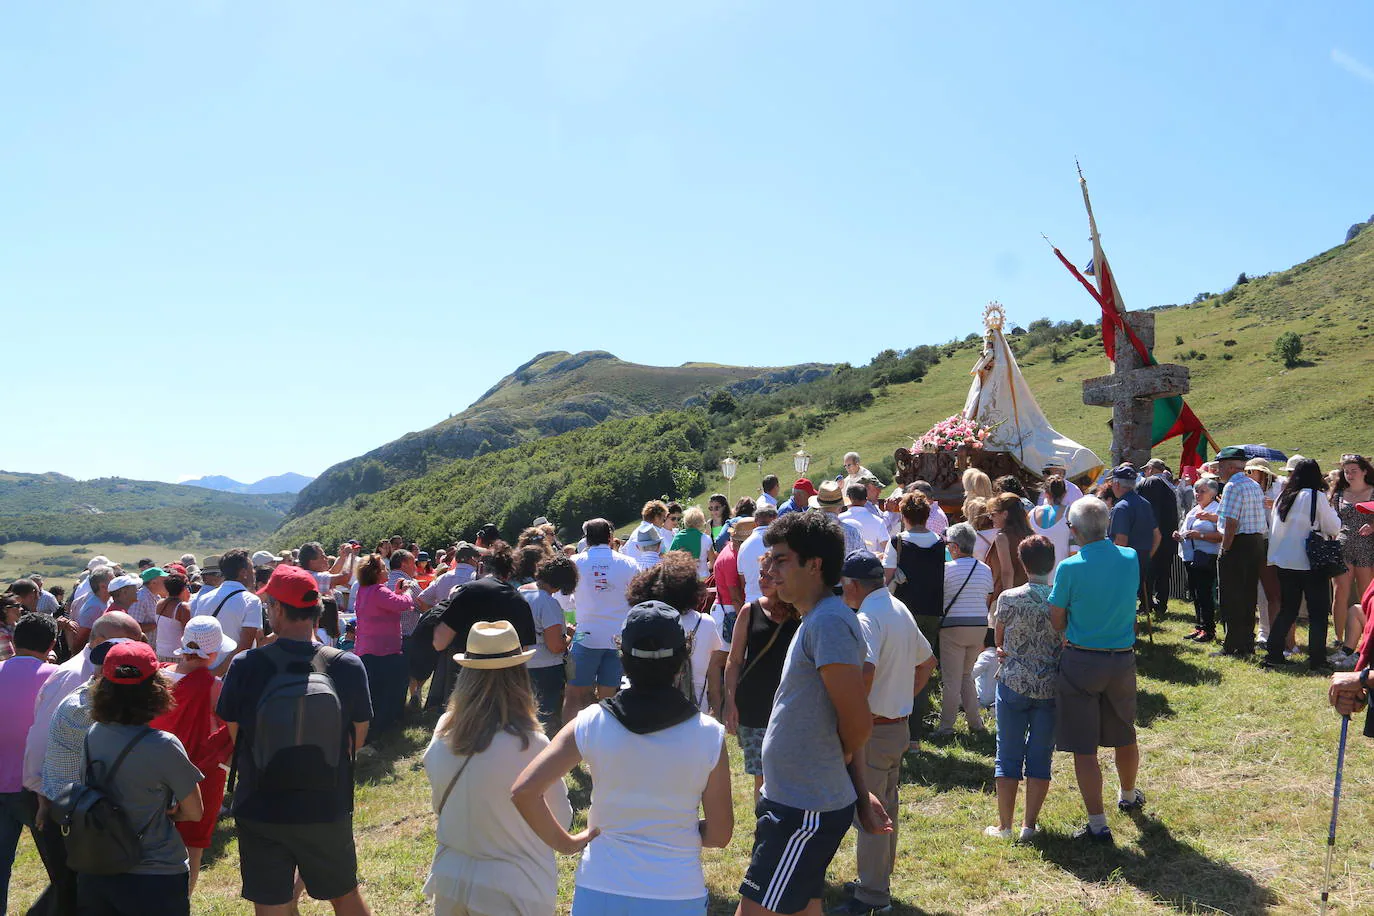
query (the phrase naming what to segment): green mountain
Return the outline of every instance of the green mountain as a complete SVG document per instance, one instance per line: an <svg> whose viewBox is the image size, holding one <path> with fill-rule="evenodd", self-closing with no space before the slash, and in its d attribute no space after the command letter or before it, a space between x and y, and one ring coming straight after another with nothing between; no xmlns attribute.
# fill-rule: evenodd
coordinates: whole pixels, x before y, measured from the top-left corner
<svg viewBox="0 0 1374 916"><path fill-rule="evenodd" d="M698 408L606 422L553 437L547 437L471 459L456 459L440 468L377 493L360 494L334 506L323 507L287 522L273 540L283 547L314 539L330 545L354 536L369 544L398 532L431 546L473 536L480 525L494 522L512 541L536 516L545 515L561 523L563 537L575 540L581 521L599 515L619 520L637 514L642 503L661 494L691 489L699 478L695 471L706 443L705 411Z"/></svg>
<svg viewBox="0 0 1374 916"><path fill-rule="evenodd" d="M57 473L33 474L0 471L0 543L22 540L46 544L129 543L175 543L195 540L262 536L278 526L294 498L290 494L256 495L225 493L167 483L113 478L79 481Z"/></svg>
<svg viewBox="0 0 1374 916"><path fill-rule="evenodd" d="M754 391L734 389L729 397L693 397L691 410L651 417L652 430L614 421L483 456L481 460L440 463L415 479L291 521L279 533L283 543L357 536L369 539L401 531L442 540L471 535L477 524L493 520L511 537L535 515L548 514L567 535L592 513L623 523L635 519L641 499L666 494L703 505L709 492L755 495L762 473L794 479L792 454L802 444L813 457L808 476L819 479L840 473L842 455L851 448L863 454L865 464L890 481L894 450L962 407L980 346L982 303L968 303L968 337L950 343L885 350L864 367L840 364L824 375ZM1362 422L1374 413L1374 388L1367 381L1374 364L1374 233L1358 233L1347 242L1290 269L1241 281L1220 295L1200 294L1190 304L1156 306L1156 356L1190 366L1193 384L1187 400L1221 445L1263 443L1334 466L1343 452L1371 450ZM1110 372L1095 323L1027 321L1009 299L1010 339L1027 380L1057 430L1108 456L1110 411L1081 403L1081 380ZM539 359L506 378L473 407L517 402L522 386L539 384ZM1273 352L1276 340L1291 331L1304 345L1297 364L1288 369ZM661 461L638 445L680 432ZM739 475L728 485L716 468L727 453L740 461ZM1066 274L1064 295L1084 298L1082 315L1093 320L1092 303ZM1176 465L1180 448L1175 440L1156 452ZM597 461L611 454L625 461L606 474ZM685 383L673 396L701 390ZM1129 304L1130 277L1120 277Z"/></svg>
<svg viewBox="0 0 1374 916"><path fill-rule="evenodd" d="M423 431L411 433L353 459L332 466L301 491L291 512L294 517L420 476L457 459L479 456L542 438L596 425L603 422L691 406L706 392L724 388L742 397L770 392L825 376L832 367L816 364L776 368L738 367L691 362L677 367L653 367L626 362L605 351L588 351L575 354L559 351L539 354L507 375L465 410Z"/></svg>

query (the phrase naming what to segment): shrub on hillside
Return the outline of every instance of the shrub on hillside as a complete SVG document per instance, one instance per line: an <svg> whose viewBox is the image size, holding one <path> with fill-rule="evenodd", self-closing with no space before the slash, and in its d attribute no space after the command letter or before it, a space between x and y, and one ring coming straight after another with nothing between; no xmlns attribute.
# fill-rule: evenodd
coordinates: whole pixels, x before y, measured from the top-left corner
<svg viewBox="0 0 1374 916"><path fill-rule="evenodd" d="M1289 331L1280 335L1275 341L1272 352L1275 358L1282 362L1285 367L1290 369L1299 365L1301 354L1303 350L1303 343L1301 337L1293 331Z"/></svg>

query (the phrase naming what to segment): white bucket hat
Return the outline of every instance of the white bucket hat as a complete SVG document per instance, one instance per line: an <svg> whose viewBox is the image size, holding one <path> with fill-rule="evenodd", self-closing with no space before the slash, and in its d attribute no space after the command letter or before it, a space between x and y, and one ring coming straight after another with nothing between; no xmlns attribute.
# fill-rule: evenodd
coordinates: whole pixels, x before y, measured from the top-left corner
<svg viewBox="0 0 1374 916"><path fill-rule="evenodd" d="M180 648L174 650L173 654L179 656L195 656L208 659L221 654L232 652L237 646L236 641L224 635L218 619L207 615L192 617L184 627Z"/></svg>

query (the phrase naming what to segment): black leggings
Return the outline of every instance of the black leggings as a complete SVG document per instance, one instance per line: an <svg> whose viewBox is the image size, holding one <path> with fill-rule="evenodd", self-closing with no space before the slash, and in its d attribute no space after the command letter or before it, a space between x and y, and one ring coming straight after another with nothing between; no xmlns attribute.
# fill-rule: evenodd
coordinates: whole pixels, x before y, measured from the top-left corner
<svg viewBox="0 0 1374 916"><path fill-rule="evenodd" d="M1211 635L1215 630L1215 587L1217 576L1217 555L1198 552L1194 556L1194 560L1185 564L1190 589L1192 593L1195 610L1196 627Z"/></svg>
<svg viewBox="0 0 1374 916"><path fill-rule="evenodd" d="M1288 633L1295 624L1303 598L1307 601L1309 620L1308 655L1310 664L1316 666L1325 665L1325 646L1331 606L1330 577L1323 573L1310 570L1297 570L1278 568L1280 599L1280 611L1271 625L1267 646L1267 657L1272 660L1282 659Z"/></svg>

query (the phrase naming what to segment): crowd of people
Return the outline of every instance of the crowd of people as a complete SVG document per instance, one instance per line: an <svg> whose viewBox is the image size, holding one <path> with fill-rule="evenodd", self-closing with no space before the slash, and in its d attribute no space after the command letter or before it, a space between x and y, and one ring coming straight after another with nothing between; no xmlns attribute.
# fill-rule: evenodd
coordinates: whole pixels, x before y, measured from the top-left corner
<svg viewBox="0 0 1374 916"><path fill-rule="evenodd" d="M1087 495L1051 464L1037 493L1019 479L966 470L960 504L942 506L923 480L890 490L850 452L841 479L795 481L787 494L770 474L757 498L708 497L706 509L653 499L622 539L606 518L581 522L579 543L563 545L548 518L537 518L510 543L493 524L431 553L397 535L368 550L354 539L330 554L318 542L280 553L239 549L127 570L96 556L69 597L35 575L12 582L0 602L0 685L14 713L0 720L0 912L21 831L29 829L49 879L29 914L186 914L218 822L234 818L243 896L262 914L290 913L303 892L346 914L366 914L352 821L355 765L386 735L434 710L438 720L425 755L438 841L424 888L437 914L549 914L558 906L556 855L577 855L573 916L705 913L708 901L700 850L728 845L735 831L728 738L736 740L757 804L751 857L739 883L739 914L819 913L826 871L851 826L857 829L854 876L836 913L885 912L898 848L898 788L904 758L964 727L983 735L989 707L996 726L994 839L1034 841L1056 750L1070 754L1085 814L1076 841L1112 843L1098 749L1112 747L1121 813L1144 808L1136 730L1136 640L1166 614L1176 556L1186 567L1198 643L1223 637L1217 654L1291 666L1298 619L1308 618L1307 665L1333 675L1330 702L1346 714L1364 705L1371 646L1360 638L1374 595L1374 467L1350 454L1331 475L1299 455L1280 474L1234 447L1209 464L1174 477L1162 461L1116 467ZM581 766L593 785L585 829L575 831L565 776Z"/></svg>

